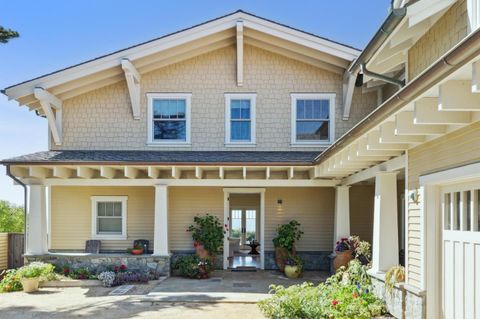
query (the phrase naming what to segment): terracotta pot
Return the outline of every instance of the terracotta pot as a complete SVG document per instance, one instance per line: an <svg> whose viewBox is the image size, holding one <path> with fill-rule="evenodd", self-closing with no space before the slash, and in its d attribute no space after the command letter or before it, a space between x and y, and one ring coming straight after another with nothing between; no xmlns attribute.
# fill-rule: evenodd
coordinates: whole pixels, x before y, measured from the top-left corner
<svg viewBox="0 0 480 319"><path fill-rule="evenodd" d="M204 259L209 257L209 255L208 251L204 248L203 244L197 243L196 242L195 249L196 251L196 255L201 258Z"/></svg>
<svg viewBox="0 0 480 319"><path fill-rule="evenodd" d="M289 278L297 278L299 277L301 273L301 269L299 266L295 265L293 266L289 265L285 265L284 267L284 271L285 275Z"/></svg>
<svg viewBox="0 0 480 319"><path fill-rule="evenodd" d="M296 250L294 246L291 253L289 253L287 249L282 247L275 247L275 261L277 266L281 272L284 272L285 263L284 262L289 256L290 255L296 255Z"/></svg>
<svg viewBox="0 0 480 319"><path fill-rule="evenodd" d="M352 252L351 250L347 250L345 251L339 252L335 252L336 256L333 262L334 269L335 273L339 268L343 266L347 266L350 260L351 261L353 259Z"/></svg>
<svg viewBox="0 0 480 319"><path fill-rule="evenodd" d="M23 287L23 291L28 293L33 292L38 290L39 284L39 279L38 277L36 278L22 278L21 281Z"/></svg>
<svg viewBox="0 0 480 319"><path fill-rule="evenodd" d="M131 252L132 255L139 255L143 254L143 249L133 249Z"/></svg>

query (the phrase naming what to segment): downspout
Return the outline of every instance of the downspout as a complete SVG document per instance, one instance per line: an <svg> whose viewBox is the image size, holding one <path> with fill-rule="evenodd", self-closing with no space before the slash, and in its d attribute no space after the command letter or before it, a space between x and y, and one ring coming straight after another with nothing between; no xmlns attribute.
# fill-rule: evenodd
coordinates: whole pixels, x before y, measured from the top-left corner
<svg viewBox="0 0 480 319"><path fill-rule="evenodd" d="M381 74L370 71L366 68L366 64L363 62L360 66L361 71L363 74L373 78L375 78L388 83L396 85L400 88L401 88L406 85L405 84L405 80L398 80Z"/></svg>
<svg viewBox="0 0 480 319"><path fill-rule="evenodd" d="M11 173L10 169L10 165L6 165L6 175L10 177L13 180L24 188L24 253L26 253L27 242L26 238L27 234L27 198L28 194L27 185L24 183L19 179L12 174Z"/></svg>

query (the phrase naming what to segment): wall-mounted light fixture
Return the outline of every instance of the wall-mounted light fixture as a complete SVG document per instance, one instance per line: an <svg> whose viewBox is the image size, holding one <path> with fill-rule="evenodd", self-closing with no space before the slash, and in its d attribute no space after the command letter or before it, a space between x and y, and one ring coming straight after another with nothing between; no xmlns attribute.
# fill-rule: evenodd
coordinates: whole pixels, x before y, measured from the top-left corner
<svg viewBox="0 0 480 319"><path fill-rule="evenodd" d="M282 205L283 204L283 200L281 199L277 199L277 203L278 205Z"/></svg>

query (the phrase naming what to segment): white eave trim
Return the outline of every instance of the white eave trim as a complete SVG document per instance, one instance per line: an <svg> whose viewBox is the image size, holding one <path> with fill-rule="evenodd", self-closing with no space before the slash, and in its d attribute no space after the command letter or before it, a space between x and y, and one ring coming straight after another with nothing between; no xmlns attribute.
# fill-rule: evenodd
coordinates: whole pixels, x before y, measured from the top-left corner
<svg viewBox="0 0 480 319"><path fill-rule="evenodd" d="M11 99L15 99L32 94L33 89L37 86L41 86L46 89L108 69L120 66L123 59L127 59L131 62L149 55L156 53L232 28L236 28L238 20L243 20L243 27L253 29L335 56L352 62L360 54L359 50L328 40L276 23L242 12L238 12L170 35L99 58L47 75L11 87L5 90L5 94Z"/></svg>

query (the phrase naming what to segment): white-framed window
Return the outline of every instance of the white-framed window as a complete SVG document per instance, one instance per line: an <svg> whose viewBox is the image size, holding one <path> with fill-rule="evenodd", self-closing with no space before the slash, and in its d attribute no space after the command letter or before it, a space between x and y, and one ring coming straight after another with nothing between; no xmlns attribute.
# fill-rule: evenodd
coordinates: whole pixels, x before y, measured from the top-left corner
<svg viewBox="0 0 480 319"><path fill-rule="evenodd" d="M102 239L123 240L127 239L127 204L128 196L91 196L92 208L92 239Z"/></svg>
<svg viewBox="0 0 480 319"><path fill-rule="evenodd" d="M191 93L147 93L148 103L148 145L181 146L186 146L190 145L191 135Z"/></svg>
<svg viewBox="0 0 480 319"><path fill-rule="evenodd" d="M291 94L291 142L293 146L313 146L332 143L334 140L335 104L335 94L331 93L301 93L297 94Z"/></svg>
<svg viewBox="0 0 480 319"><path fill-rule="evenodd" d="M256 94L252 93L230 93L225 95L225 103L226 107L225 112L225 142L226 146L241 146L250 147L255 145L256 123Z"/></svg>

